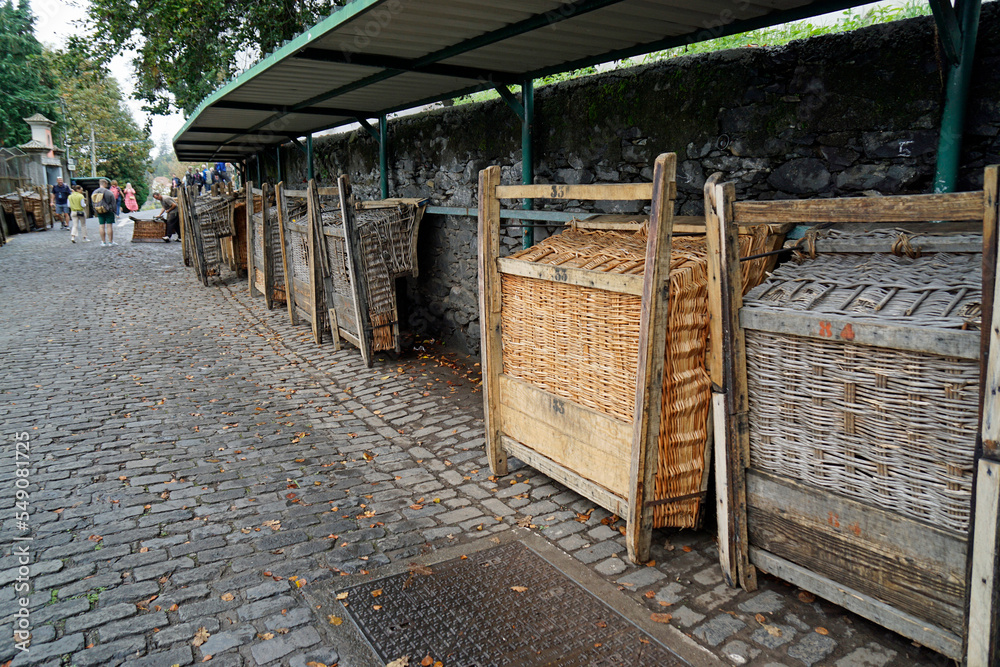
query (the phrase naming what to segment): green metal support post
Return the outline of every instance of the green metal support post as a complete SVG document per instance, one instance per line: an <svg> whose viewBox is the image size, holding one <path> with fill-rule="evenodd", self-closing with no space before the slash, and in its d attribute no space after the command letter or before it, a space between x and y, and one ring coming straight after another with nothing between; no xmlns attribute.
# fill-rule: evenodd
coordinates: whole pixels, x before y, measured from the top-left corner
<svg viewBox="0 0 1000 667"><path fill-rule="evenodd" d="M314 178L314 161L313 140L312 133L306 134L307 172L307 180L312 181Z"/></svg>
<svg viewBox="0 0 1000 667"><path fill-rule="evenodd" d="M255 159L257 175L257 186L260 187L262 183L261 160L260 153L255 153Z"/></svg>
<svg viewBox="0 0 1000 667"><path fill-rule="evenodd" d="M280 182L283 180L282 175L281 149L280 145L275 147L276 153L277 177L277 181Z"/></svg>
<svg viewBox="0 0 1000 667"><path fill-rule="evenodd" d="M382 113L379 117L379 138L378 136L379 148L380 182L381 195L382 199L388 199L389 195L388 174L388 162L387 147L388 143L387 134L387 115Z"/></svg>
<svg viewBox="0 0 1000 667"><path fill-rule="evenodd" d="M961 153L965 112L975 53L981 4L981 0L956 0L954 7L949 0L930 0L930 4L939 28L939 33L948 67L944 104L942 112L934 188L935 193L951 192L955 190Z"/></svg>
<svg viewBox="0 0 1000 667"><path fill-rule="evenodd" d="M522 184L527 185L533 184L534 173L533 164L534 97L533 84L533 79L526 79L522 84L522 98L521 103L523 108L522 125ZM525 249L534 245L534 228L527 223L523 229L522 244ZM522 206L523 210L533 210L533 199L524 198Z"/></svg>

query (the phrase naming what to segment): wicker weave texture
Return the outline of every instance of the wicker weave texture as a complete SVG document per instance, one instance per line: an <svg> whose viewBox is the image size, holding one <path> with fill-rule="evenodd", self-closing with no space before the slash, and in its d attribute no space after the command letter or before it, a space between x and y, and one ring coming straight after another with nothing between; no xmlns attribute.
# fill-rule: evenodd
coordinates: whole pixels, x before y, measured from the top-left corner
<svg viewBox="0 0 1000 667"><path fill-rule="evenodd" d="M166 223L158 220L134 220L132 242L145 242L158 241L162 242L162 239L165 235Z"/></svg>
<svg viewBox="0 0 1000 667"><path fill-rule="evenodd" d="M754 331L746 331L751 465L882 508L964 534L968 530L974 446L978 424L978 362Z"/></svg>
<svg viewBox="0 0 1000 667"><path fill-rule="evenodd" d="M629 422L634 419L641 301L637 296L505 274L501 276L501 312L504 372L584 406ZM699 493L703 480L711 383L705 365L708 332L707 259L704 237L674 237L670 271L670 306L668 316L667 345L657 473L655 479L654 499L663 499ZM511 257L523 260L609 272L642 275L644 268L647 232L587 231L571 228ZM654 508L654 526L695 527L702 499L695 498ZM750 255L765 244L766 232L740 237L741 255ZM762 275L751 275L748 280L759 280Z"/></svg>
<svg viewBox="0 0 1000 667"><path fill-rule="evenodd" d="M979 330L981 317L981 255L973 253L939 253L914 259L886 254L827 254L801 264L787 263L775 270L771 278L748 294L744 305L786 311L806 311L836 314L938 328Z"/></svg>

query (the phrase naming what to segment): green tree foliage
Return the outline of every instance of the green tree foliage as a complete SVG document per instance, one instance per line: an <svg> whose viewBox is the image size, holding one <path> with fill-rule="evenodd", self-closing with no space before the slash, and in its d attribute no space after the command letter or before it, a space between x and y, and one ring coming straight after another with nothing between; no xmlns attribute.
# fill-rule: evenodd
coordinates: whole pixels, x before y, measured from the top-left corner
<svg viewBox="0 0 1000 667"><path fill-rule="evenodd" d="M78 38L71 38L65 49L45 52L45 60L52 77L57 82L58 92L65 104L66 114L61 120L70 157L76 158L78 174L89 174L91 168L90 133L93 126L97 147L97 174L116 180L124 190L125 182L132 182L140 206L149 194L148 174L153 143L146 128L140 128L124 101L120 86L104 66L88 57L86 44Z"/></svg>
<svg viewBox="0 0 1000 667"><path fill-rule="evenodd" d="M272 2L221 0L91 0L91 15L102 27L103 42L100 46L105 58L132 51L136 54L133 60L137 79L135 97L144 101L146 110L156 114L168 113L172 103L189 114L201 100L239 71L239 59L250 61L258 59L328 15L347 0L277 0Z"/></svg>
<svg viewBox="0 0 1000 667"><path fill-rule="evenodd" d="M203 167L201 163L188 162L180 162L177 158L172 146L166 136L163 136L157 146L157 155L152 162L151 169L154 177L163 177L170 178L174 176L182 177L190 169L199 168Z"/></svg>
<svg viewBox="0 0 1000 667"><path fill-rule="evenodd" d="M23 122L23 118L39 113L53 119L57 118L58 105L51 81L47 76L42 60L43 48L33 35L34 17L28 3L23 0L15 6L11 0L7 0L0 5L0 101L0 146L12 147L27 142L31 139L30 127Z"/></svg>

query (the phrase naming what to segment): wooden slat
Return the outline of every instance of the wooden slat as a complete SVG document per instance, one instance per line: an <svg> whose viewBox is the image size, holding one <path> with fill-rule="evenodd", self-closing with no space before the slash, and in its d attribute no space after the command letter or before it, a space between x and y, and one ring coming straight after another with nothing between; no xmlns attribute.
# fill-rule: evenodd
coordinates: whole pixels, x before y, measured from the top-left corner
<svg viewBox="0 0 1000 667"><path fill-rule="evenodd" d="M317 187L316 190L318 196L332 196L336 197L339 196L339 188L335 187Z"/></svg>
<svg viewBox="0 0 1000 667"><path fill-rule="evenodd" d="M322 304L328 314L331 336L336 352L341 349L340 323L342 316L338 315L337 308L334 298L334 293L328 250L329 241L323 230L321 215L321 208L315 180L311 179L307 186L307 223L315 234L320 271L322 290Z"/></svg>
<svg viewBox="0 0 1000 667"><path fill-rule="evenodd" d="M712 383L720 389L723 385L723 342L722 315L721 252L720 238L721 228L717 212L716 191L723 174L716 172L707 179L703 189L706 226L706 249L708 260L708 304L710 317L709 324L709 349L706 359L708 372ZM725 431L717 431L719 438Z"/></svg>
<svg viewBox="0 0 1000 667"><path fill-rule="evenodd" d="M720 317L722 325L724 387L726 396L726 443L729 502L730 510L732 550L738 567L738 579L741 587L749 591L756 590L756 572L749 560L748 550L745 472L749 464L748 398L745 341L739 322L739 312L742 305L742 271L739 260L738 229L733 222L733 205L735 201L735 186L732 182L715 185L715 213L718 217L719 243Z"/></svg>
<svg viewBox="0 0 1000 667"><path fill-rule="evenodd" d="M740 314L740 323L744 330L753 330L849 343L968 359L979 359L979 336L978 332L947 329L920 328L889 322L881 322L871 319L844 317L812 312L768 310L756 308L743 308Z"/></svg>
<svg viewBox="0 0 1000 667"><path fill-rule="evenodd" d="M291 222L289 221L286 225L286 229L297 232L297 233L306 234L308 233L308 224L304 223Z"/></svg>
<svg viewBox="0 0 1000 667"><path fill-rule="evenodd" d="M349 178L342 174L338 180L338 189L346 241L346 252L350 282L353 292L353 312L356 325L356 336L360 342L359 349L366 366L370 368L373 363L372 336L368 314L367 287L367 278L362 272L363 266L360 246L357 237L352 193Z"/></svg>
<svg viewBox="0 0 1000 667"><path fill-rule="evenodd" d="M395 208L401 204L412 206L418 206L429 201L427 198L388 198L390 199L379 200L363 201L357 203L358 208L365 210L376 209Z"/></svg>
<svg viewBox="0 0 1000 667"><path fill-rule="evenodd" d="M486 450L491 471L497 475L506 475L508 470L506 454L500 440L502 433L499 387L502 364L500 280L497 263L499 255L500 203L497 196L500 180L500 167L490 166L479 173L478 239L478 281L480 308L481 352Z"/></svg>
<svg viewBox="0 0 1000 667"><path fill-rule="evenodd" d="M884 222L905 222L983 220L983 191L960 193L876 197L736 202L733 208L734 216L731 222L743 225L781 223L796 223L817 224L827 222L852 222L861 223Z"/></svg>
<svg viewBox="0 0 1000 667"><path fill-rule="evenodd" d="M997 407L996 399L1000 386L1000 315L1000 282L997 278L998 245L997 216L998 198L997 167L990 167L986 173L989 204L984 220L983 323L988 325L983 327L984 338L980 343L985 378L982 383L984 396L993 398L984 404L981 433L983 457L1000 461L1000 411Z"/></svg>
<svg viewBox="0 0 1000 667"><path fill-rule="evenodd" d="M255 291L255 282L256 270L254 256L254 235L253 214L254 210L252 182L248 182L246 186L246 217L247 235L246 233L247 247L246 249L247 257L248 290L251 297L256 296Z"/></svg>
<svg viewBox="0 0 1000 667"><path fill-rule="evenodd" d="M284 191L286 197L290 197L300 199L304 199L308 197L308 190L287 189Z"/></svg>
<svg viewBox="0 0 1000 667"><path fill-rule="evenodd" d="M652 189L652 204L645 261L639 335L635 406L629 474L626 544L629 558L635 563L645 562L649 558L653 513L648 504L653 498L658 455L669 306L669 282L676 168L676 154L666 152L655 159Z"/></svg>
<svg viewBox="0 0 1000 667"><path fill-rule="evenodd" d="M291 235L286 231L290 223L287 212L287 194L284 189L283 181L276 185L276 201L278 213L278 220L280 239L282 251L282 266L284 274L284 283L286 287L286 305L291 325L297 325L296 298L292 265Z"/></svg>
<svg viewBox="0 0 1000 667"><path fill-rule="evenodd" d="M738 586L738 566L732 546L732 533L733 527L731 519L729 483L729 476L727 466L728 460L726 448L726 396L721 392L712 394L712 416L714 420L713 438L714 472L716 487L717 529L717 539L720 565L727 584L732 587Z"/></svg>
<svg viewBox="0 0 1000 667"><path fill-rule="evenodd" d="M964 535L944 530L878 507L848 499L791 479L750 469L747 473L748 523L751 545L791 561L949 631L960 634L964 621L966 539Z"/></svg>
<svg viewBox="0 0 1000 667"><path fill-rule="evenodd" d="M500 273L603 290L613 292L642 296L643 275L610 273L578 268L536 263L512 258L498 258L497 265Z"/></svg>
<svg viewBox="0 0 1000 667"><path fill-rule="evenodd" d="M274 280L273 275L274 268L273 256L269 246L271 222L269 212L268 200L270 192L270 185L264 182L261 187L262 199L262 226L261 231L262 235L263 261L262 271L264 284L263 289L266 306L270 311L273 307Z"/></svg>
<svg viewBox="0 0 1000 667"><path fill-rule="evenodd" d="M545 185L526 185L498 186L496 193L497 199L531 198L546 199L616 200L651 200L653 191L652 183L631 184ZM673 199L676 192L675 184L670 190L669 197Z"/></svg>
<svg viewBox="0 0 1000 667"><path fill-rule="evenodd" d="M998 549L998 524L1000 520L1000 462L980 458L977 468L974 532L971 557L972 565L969 607L967 665L987 665L996 664L996 638L998 618L1000 614L1000 594L996 580Z"/></svg>
<svg viewBox="0 0 1000 667"><path fill-rule="evenodd" d="M317 215L307 215L307 251L309 259L308 276L309 274L307 302L311 315L310 320L315 343L318 345L322 344L321 307L320 303L322 274L321 269L322 258L317 230L316 219L320 217L317 211ZM307 211L311 201L310 198L307 202Z"/></svg>
<svg viewBox="0 0 1000 667"><path fill-rule="evenodd" d="M799 587L812 592L821 597L900 634L915 639L919 643L947 656L958 659L961 654L962 642L960 637L868 596L861 592L833 581L796 564L761 549L753 548L750 553L754 563L763 570Z"/></svg>
<svg viewBox="0 0 1000 667"><path fill-rule="evenodd" d="M627 511L628 504L625 499L592 482L566 467L559 464L536 451L507 436L501 436L501 443L507 454L515 457L558 482L582 495L612 513L622 517Z"/></svg>
<svg viewBox="0 0 1000 667"><path fill-rule="evenodd" d="M632 434L632 424L579 405L538 388L524 381L501 374L498 379L500 420L502 424L502 434L509 436L566 468L622 497L627 497L629 478L628 464Z"/></svg>

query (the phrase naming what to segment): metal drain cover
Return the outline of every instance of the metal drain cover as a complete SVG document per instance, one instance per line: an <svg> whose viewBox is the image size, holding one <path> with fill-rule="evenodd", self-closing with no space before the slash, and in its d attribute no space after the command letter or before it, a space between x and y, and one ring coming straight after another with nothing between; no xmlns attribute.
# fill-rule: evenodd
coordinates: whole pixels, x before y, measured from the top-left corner
<svg viewBox="0 0 1000 667"><path fill-rule="evenodd" d="M347 588L347 611L384 663L409 655L411 665L418 665L426 655L448 667L530 667L548 665L590 667L666 667L688 663L518 541L443 562Z"/></svg>

